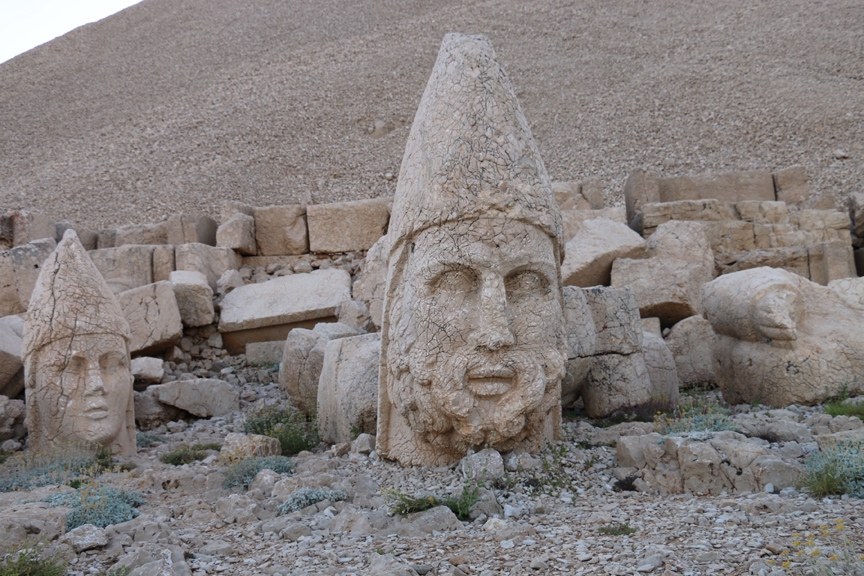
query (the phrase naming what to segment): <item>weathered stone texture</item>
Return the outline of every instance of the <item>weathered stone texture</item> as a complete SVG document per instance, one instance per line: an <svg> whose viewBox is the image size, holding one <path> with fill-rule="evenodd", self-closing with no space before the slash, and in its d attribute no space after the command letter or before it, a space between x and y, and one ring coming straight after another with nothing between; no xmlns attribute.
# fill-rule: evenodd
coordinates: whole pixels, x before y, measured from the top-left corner
<svg viewBox="0 0 864 576"><path fill-rule="evenodd" d="M164 281L125 291L116 295L131 331L130 353L138 355L147 355L162 351L178 343L182 336L182 321L173 288L170 282Z"/></svg>
<svg viewBox="0 0 864 576"><path fill-rule="evenodd" d="M153 258L154 246L127 244L121 246L96 250L89 253L90 257L95 265L115 294L128 290L153 283Z"/></svg>
<svg viewBox="0 0 864 576"><path fill-rule="evenodd" d="M377 328L381 328L384 296L386 285L387 264L384 249L386 241L386 236L382 236L367 252L361 273L352 286L352 297L356 300L361 300L367 304L372 322Z"/></svg>
<svg viewBox="0 0 864 576"><path fill-rule="evenodd" d="M773 175L776 199L789 205L799 205L808 199L809 193L809 183L806 169L800 165L796 165L775 171Z"/></svg>
<svg viewBox="0 0 864 576"><path fill-rule="evenodd" d="M33 291L45 261L49 258L56 245L54 239L41 239L0 252L0 316L22 313L26 311Z"/></svg>
<svg viewBox="0 0 864 576"><path fill-rule="evenodd" d="M239 213L234 215L220 225L217 230L216 237L216 246L229 248L243 255L257 255L257 249L255 231L255 222L254 217L245 214Z"/></svg>
<svg viewBox="0 0 864 576"><path fill-rule="evenodd" d="M172 245L178 245L190 243L199 243L211 246L216 246L217 223L209 217L201 215L183 214L174 214L166 221L166 243Z"/></svg>
<svg viewBox="0 0 864 576"><path fill-rule="evenodd" d="M367 250L386 233L390 214L390 200L382 198L348 202L313 205L307 206L307 213L309 236L309 248L311 252L333 253L360 250Z"/></svg>
<svg viewBox="0 0 864 576"><path fill-rule="evenodd" d="M211 288L215 290L217 281L224 272L231 269L236 270L242 266L242 257L229 248L215 247L199 243L189 243L175 247L175 260L176 270L185 270L198 271L205 275Z"/></svg>
<svg viewBox="0 0 864 576"><path fill-rule="evenodd" d="M255 221L255 233L257 248L257 254L263 256L301 254L308 251L309 243L306 219L306 207L302 205L286 205L282 206L255 207L253 213Z"/></svg>
<svg viewBox="0 0 864 576"><path fill-rule="evenodd" d="M193 327L204 326L213 323L214 317L213 292L209 285L205 276L199 272L191 271L175 271L170 274L170 281L173 287L182 322L184 326Z"/></svg>
<svg viewBox="0 0 864 576"><path fill-rule="evenodd" d="M685 388L697 385L716 383L716 377L713 361L713 345L714 333L709 321L701 316L693 316L679 322L674 325L666 338L666 343L673 355L681 387Z"/></svg>
<svg viewBox="0 0 864 576"><path fill-rule="evenodd" d="M224 415L230 412L239 410L239 394L235 387L227 382L216 379L194 379L176 381L149 387L148 392L152 393L159 402L188 412L199 417L208 417Z"/></svg>
<svg viewBox="0 0 864 576"><path fill-rule="evenodd" d="M565 259L562 265L562 281L564 285L585 287L610 284L610 276L614 260L621 258L638 258L645 253L645 242L641 236L623 224L602 218L584 221L581 228L572 239L567 242L565 250Z"/></svg>

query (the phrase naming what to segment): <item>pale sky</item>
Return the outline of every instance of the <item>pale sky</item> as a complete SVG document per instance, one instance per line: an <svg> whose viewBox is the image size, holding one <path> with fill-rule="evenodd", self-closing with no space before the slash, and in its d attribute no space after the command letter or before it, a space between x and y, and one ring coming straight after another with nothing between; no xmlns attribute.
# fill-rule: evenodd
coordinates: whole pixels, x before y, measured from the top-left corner
<svg viewBox="0 0 864 576"><path fill-rule="evenodd" d="M123 9L138 3L141 0L0 0L0 64L24 52L64 34L82 25L102 19Z"/></svg>

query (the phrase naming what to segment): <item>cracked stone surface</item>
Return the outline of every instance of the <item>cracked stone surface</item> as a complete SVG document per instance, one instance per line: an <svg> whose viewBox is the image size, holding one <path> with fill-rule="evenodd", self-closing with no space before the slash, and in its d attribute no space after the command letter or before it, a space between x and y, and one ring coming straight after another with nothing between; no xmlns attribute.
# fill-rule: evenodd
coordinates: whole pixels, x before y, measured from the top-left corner
<svg viewBox="0 0 864 576"><path fill-rule="evenodd" d="M25 388L30 447L38 451L73 442L97 443L108 447L115 453L126 455L135 453L135 430L129 345L131 338L129 326L113 293L84 250L74 231L68 230L54 252L45 263L36 284L25 321L22 347L25 375Z"/></svg>
<svg viewBox="0 0 864 576"><path fill-rule="evenodd" d="M378 452L403 464L441 465L459 460L469 448L489 446L505 451L520 446L534 452L560 435L560 384L565 368L568 347L564 326L560 268L563 257L562 223L549 178L512 88L486 37L446 34L412 127L401 168L387 240L388 267L382 333L382 373L379 387Z"/></svg>

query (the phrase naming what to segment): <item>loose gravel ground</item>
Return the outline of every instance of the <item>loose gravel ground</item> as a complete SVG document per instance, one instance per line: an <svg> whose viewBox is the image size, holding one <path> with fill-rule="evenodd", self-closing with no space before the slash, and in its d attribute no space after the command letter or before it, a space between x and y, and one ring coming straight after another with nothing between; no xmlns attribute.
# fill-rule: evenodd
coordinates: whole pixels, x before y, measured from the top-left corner
<svg viewBox="0 0 864 576"><path fill-rule="evenodd" d="M220 201L231 198L258 205L307 201L318 203L393 195L402 154L412 118L444 34L450 31L488 34L511 77L551 174L560 181L600 176L610 203L617 203L626 174L639 165L667 175L805 164L814 194L830 194L838 201L864 183L864 5L858 0L794 0L762 2L659 0L521 2L517 0L458 1L376 0L329 5L305 0L146 0L114 16L84 27L0 65L0 208L35 209L94 228L156 220L180 211L217 215Z"/></svg>

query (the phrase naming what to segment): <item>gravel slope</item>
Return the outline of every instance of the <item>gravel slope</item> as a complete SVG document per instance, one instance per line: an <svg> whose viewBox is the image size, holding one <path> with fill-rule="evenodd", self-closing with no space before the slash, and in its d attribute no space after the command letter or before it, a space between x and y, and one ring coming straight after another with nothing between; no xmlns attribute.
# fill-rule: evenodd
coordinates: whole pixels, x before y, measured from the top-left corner
<svg viewBox="0 0 864 576"><path fill-rule="evenodd" d="M628 170L641 165L668 175L714 170L782 167L801 162L808 168L814 193L832 193L838 198L862 187L864 168L864 4L860 0L736 2L557 0L534 4L513 0L459 1L375 0L326 6L314 0L147 0L114 16L84 27L0 65L0 208L31 208L93 227L157 220L180 210L217 214L220 200L235 199L255 204L333 201L392 195L398 170L409 127L444 32L487 33L511 76L551 174L559 180L601 176L611 203L617 201Z"/></svg>

